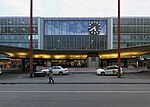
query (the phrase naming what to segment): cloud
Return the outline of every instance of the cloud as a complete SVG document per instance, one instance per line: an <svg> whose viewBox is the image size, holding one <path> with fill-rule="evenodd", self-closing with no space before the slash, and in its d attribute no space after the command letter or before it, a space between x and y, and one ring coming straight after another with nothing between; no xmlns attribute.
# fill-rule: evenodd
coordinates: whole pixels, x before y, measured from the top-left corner
<svg viewBox="0 0 150 107"><path fill-rule="evenodd" d="M33 10L33 14L34 12L36 16L42 16L46 14L48 13L46 13L47 9L46 11L45 6L49 6L47 4L47 0L34 0L33 5L34 3ZM49 1L50 0L48 0L48 1Z"/></svg>
<svg viewBox="0 0 150 107"><path fill-rule="evenodd" d="M116 14L115 9L116 3L115 1L117 0L106 0L108 1L104 0L60 0L62 9L61 10L60 14L68 16L94 16L100 17L101 16L107 16L114 15Z"/></svg>
<svg viewBox="0 0 150 107"><path fill-rule="evenodd" d="M29 13L29 0L5 0L4 2L6 5L8 9L9 7L10 13L11 11L15 12L20 15L28 15Z"/></svg>
<svg viewBox="0 0 150 107"><path fill-rule="evenodd" d="M121 7L122 15L125 16L149 16L150 14L149 7L150 1L148 0L125 0L121 1Z"/></svg>
<svg viewBox="0 0 150 107"><path fill-rule="evenodd" d="M33 5L34 3L33 10L33 15L35 16L39 16L44 17L42 16L53 17L106 17L117 16L117 10L118 0L33 0ZM120 0L121 2L121 16L149 16L150 13L149 8L150 1L148 0ZM2 5L1 13L1 16L3 14L23 16L29 16L30 8L30 0L0 0L0 5ZM4 12L2 10L4 10L7 12Z"/></svg>
<svg viewBox="0 0 150 107"><path fill-rule="evenodd" d="M9 8L11 13L11 11L12 11L16 13L16 15L18 15L29 16L30 14L30 0L5 0L4 3L6 4L7 8ZM44 14L45 13L44 8L45 5L43 4L42 6L41 0L33 0L33 16L35 14L36 15L40 15L42 12Z"/></svg>

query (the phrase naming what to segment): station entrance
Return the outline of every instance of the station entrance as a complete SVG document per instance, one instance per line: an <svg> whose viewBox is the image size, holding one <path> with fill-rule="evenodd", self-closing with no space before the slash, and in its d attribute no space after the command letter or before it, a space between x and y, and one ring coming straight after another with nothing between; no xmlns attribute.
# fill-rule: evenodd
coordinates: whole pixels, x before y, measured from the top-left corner
<svg viewBox="0 0 150 107"><path fill-rule="evenodd" d="M57 59L59 60L53 59L55 60L50 60L51 64L51 66L55 66L59 65L63 67L87 67L87 60L85 59L61 59L63 60Z"/></svg>

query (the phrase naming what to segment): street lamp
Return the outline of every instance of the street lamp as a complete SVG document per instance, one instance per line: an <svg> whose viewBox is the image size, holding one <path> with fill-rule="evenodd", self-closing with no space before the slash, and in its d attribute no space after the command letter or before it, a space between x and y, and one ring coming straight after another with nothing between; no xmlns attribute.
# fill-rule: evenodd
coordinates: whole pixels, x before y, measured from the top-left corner
<svg viewBox="0 0 150 107"><path fill-rule="evenodd" d="M118 0L118 78L121 78L120 67L120 0Z"/></svg>
<svg viewBox="0 0 150 107"><path fill-rule="evenodd" d="M33 0L30 0L30 77L33 77L33 53L32 40L32 32L33 28L32 24L33 20L32 15L32 10Z"/></svg>

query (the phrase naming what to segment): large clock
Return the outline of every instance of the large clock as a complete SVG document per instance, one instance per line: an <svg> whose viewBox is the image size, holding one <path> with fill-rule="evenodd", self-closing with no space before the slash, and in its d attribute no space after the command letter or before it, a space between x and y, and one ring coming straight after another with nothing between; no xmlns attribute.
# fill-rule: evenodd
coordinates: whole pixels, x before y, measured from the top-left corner
<svg viewBox="0 0 150 107"><path fill-rule="evenodd" d="M88 30L91 35L98 35L100 33L101 27L100 23L97 21L92 21L89 23L89 27Z"/></svg>

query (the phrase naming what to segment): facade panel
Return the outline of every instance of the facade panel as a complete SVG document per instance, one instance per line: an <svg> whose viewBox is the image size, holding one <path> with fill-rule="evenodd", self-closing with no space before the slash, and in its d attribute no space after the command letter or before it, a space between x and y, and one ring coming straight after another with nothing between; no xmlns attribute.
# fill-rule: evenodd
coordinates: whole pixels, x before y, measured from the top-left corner
<svg viewBox="0 0 150 107"><path fill-rule="evenodd" d="M121 19L121 26L120 24L121 28L121 48L132 47L137 46L150 44L150 18L148 17L124 17L122 18ZM117 37L118 39L117 29L118 27L117 22L117 18L114 18L113 21L113 48L117 48L118 41Z"/></svg>
<svg viewBox="0 0 150 107"><path fill-rule="evenodd" d="M0 17L0 45L14 46L17 47L29 48L30 46L30 25L29 21L30 23L29 17ZM38 48L38 21L37 19L39 18L33 18L33 48Z"/></svg>
<svg viewBox="0 0 150 107"><path fill-rule="evenodd" d="M108 42L107 37L108 39L107 24L107 19L99 18L46 18L44 19L43 17L44 23L44 37L43 35L44 41L43 40L44 47L42 48L47 49L62 49L71 50L92 49L108 49ZM91 22L93 22L95 21L100 24L101 30L100 28L100 33L96 35L89 34L89 33L88 29Z"/></svg>

